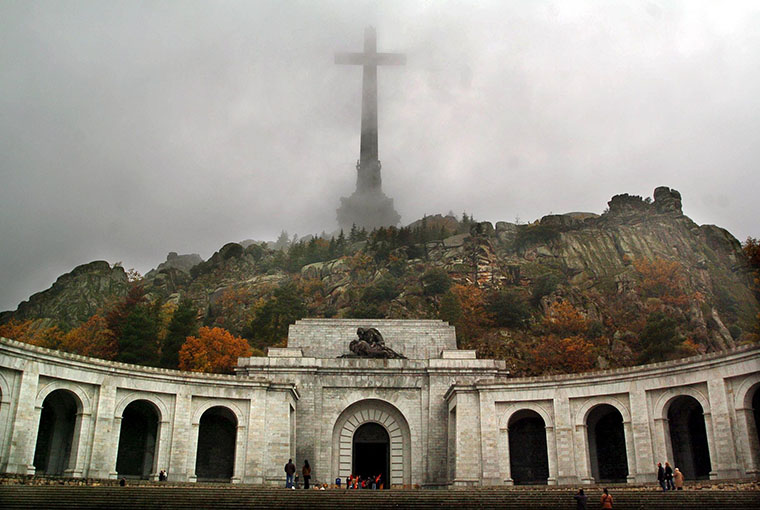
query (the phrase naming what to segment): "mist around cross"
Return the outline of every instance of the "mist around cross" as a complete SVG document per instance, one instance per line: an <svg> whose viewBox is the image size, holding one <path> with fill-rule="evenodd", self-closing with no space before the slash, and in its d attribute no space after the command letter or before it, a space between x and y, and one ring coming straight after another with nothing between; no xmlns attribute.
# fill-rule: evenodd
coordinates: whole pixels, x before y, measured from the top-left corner
<svg viewBox="0 0 760 510"><path fill-rule="evenodd" d="M274 240L282 230L302 235L337 229L336 208L355 190L360 141L362 73L333 63L336 51L360 51L366 25L377 28L379 50L406 54L406 65L378 70L378 142L384 190L406 225L426 214L467 212L479 220L530 222L546 214L576 211L602 212L611 196L626 193L648 196L660 184L678 189L684 195L684 212L697 222L724 226L739 239L757 235L758 148L760 141L760 7L753 3L663 2L479 2L476 8L468 2L243 2L140 5L130 2L29 2L0 3L0 309L10 309L77 265L101 258L146 272L164 260L168 252L198 253L205 259L225 243L245 239Z"/></svg>

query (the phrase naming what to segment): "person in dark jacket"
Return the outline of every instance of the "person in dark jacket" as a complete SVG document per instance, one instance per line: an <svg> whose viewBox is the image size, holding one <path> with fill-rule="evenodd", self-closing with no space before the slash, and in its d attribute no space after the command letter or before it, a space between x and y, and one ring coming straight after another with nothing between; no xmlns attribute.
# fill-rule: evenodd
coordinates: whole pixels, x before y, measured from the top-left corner
<svg viewBox="0 0 760 510"><path fill-rule="evenodd" d="M668 462L666 462L665 465L665 476L666 484L668 488L668 490L675 490L675 486L673 480L673 472L672 468Z"/></svg>
<svg viewBox="0 0 760 510"><path fill-rule="evenodd" d="M661 463L658 463L657 479L663 491L667 491L667 486L665 480L665 471Z"/></svg>
<svg viewBox="0 0 760 510"><path fill-rule="evenodd" d="M297 469L290 458L284 468L286 475L286 488L293 488L293 476L296 470Z"/></svg>
<svg viewBox="0 0 760 510"><path fill-rule="evenodd" d="M308 460L304 460L304 465L302 469L303 480L304 484L304 489L309 489L309 485L311 476L311 469Z"/></svg>
<svg viewBox="0 0 760 510"><path fill-rule="evenodd" d="M573 496L576 501L576 510L587 510L587 497L584 493L584 491L582 488Z"/></svg>

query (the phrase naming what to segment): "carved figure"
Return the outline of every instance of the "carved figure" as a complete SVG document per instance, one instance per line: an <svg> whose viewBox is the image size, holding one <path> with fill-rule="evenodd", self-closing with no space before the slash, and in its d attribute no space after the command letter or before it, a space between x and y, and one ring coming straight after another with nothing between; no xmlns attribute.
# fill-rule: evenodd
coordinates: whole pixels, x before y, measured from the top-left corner
<svg viewBox="0 0 760 510"><path fill-rule="evenodd" d="M379 331L375 328L365 328L359 327L357 330L357 339L352 340L348 346L352 354L344 355L340 357L362 357L373 358L396 359L406 359L404 356L385 346L384 340Z"/></svg>

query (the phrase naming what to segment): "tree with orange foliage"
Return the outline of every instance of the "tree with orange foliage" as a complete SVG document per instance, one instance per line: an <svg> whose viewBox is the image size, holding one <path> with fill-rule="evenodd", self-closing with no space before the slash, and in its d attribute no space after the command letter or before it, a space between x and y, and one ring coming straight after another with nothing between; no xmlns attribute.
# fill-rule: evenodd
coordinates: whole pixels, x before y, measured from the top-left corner
<svg viewBox="0 0 760 510"><path fill-rule="evenodd" d="M115 359L118 353L118 344L108 328L106 319L96 314L89 318L86 322L68 332L64 337L61 348L66 351L86 356L109 360Z"/></svg>
<svg viewBox="0 0 760 510"><path fill-rule="evenodd" d="M451 287L448 293L442 299L442 306L444 301L449 299L448 295L450 292L452 301L457 305L456 317L452 323L456 328L457 336L460 347L472 347L474 342L483 336L486 328L492 326L493 322L486 308L486 296L482 289L474 286L468 286L457 284ZM446 321L450 318L441 317Z"/></svg>
<svg viewBox="0 0 760 510"><path fill-rule="evenodd" d="M561 336L576 336L585 335L588 330L589 323L586 317L568 301L556 301L551 304L543 321L543 325L552 333Z"/></svg>
<svg viewBox="0 0 760 510"><path fill-rule="evenodd" d="M591 369L595 364L594 345L585 337L589 328L589 322L585 316L568 301L557 301L551 304L542 322L543 327L550 333L541 338L531 353L533 364L533 371L537 373L573 373Z"/></svg>
<svg viewBox="0 0 760 510"><path fill-rule="evenodd" d="M21 342L42 347L53 349L59 349L63 340L64 334L57 326L45 327L45 321L37 319L29 319L21 321L12 318L9 322L0 326L0 337L4 337Z"/></svg>
<svg viewBox="0 0 760 510"><path fill-rule="evenodd" d="M532 351L533 369L534 373L575 373L589 370L594 366L593 345L587 340L580 336L561 337L553 334L541 338L536 348Z"/></svg>
<svg viewBox="0 0 760 510"><path fill-rule="evenodd" d="M243 338L234 336L225 329L217 328L201 327L197 336L189 336L179 351L179 369L184 370L198 372L225 373L232 373L238 357L251 356L253 352L247 341ZM259 351L258 355L264 354Z"/></svg>
<svg viewBox="0 0 760 510"><path fill-rule="evenodd" d="M659 258L653 260L638 258L633 261L634 267L641 277L640 291L643 298L657 298L667 304L680 307L688 303L689 299L684 290L686 280L680 263Z"/></svg>

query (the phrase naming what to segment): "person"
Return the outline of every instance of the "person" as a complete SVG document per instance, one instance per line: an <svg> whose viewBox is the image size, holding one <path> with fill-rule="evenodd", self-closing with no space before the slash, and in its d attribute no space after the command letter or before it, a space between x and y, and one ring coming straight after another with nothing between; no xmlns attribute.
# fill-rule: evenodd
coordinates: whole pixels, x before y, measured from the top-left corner
<svg viewBox="0 0 760 510"><path fill-rule="evenodd" d="M374 482L372 488L375 489L379 489L380 487L382 475L382 473L380 473L375 477Z"/></svg>
<svg viewBox="0 0 760 510"><path fill-rule="evenodd" d="M311 476L311 469L308 460L305 460L304 463L302 470L303 477L304 489L309 489L309 485Z"/></svg>
<svg viewBox="0 0 760 510"><path fill-rule="evenodd" d="M681 471L676 467L674 471L673 477L674 479L674 483L676 490L683 490L684 478L684 477Z"/></svg>
<svg viewBox="0 0 760 510"><path fill-rule="evenodd" d="M613 507L613 497L608 493L608 489L604 487L603 493L601 497L601 507L603 510L606 509L612 509Z"/></svg>
<svg viewBox="0 0 760 510"><path fill-rule="evenodd" d="M159 481L161 481L162 482L167 480L167 475L166 471L162 469L159 473Z"/></svg>
<svg viewBox="0 0 760 510"><path fill-rule="evenodd" d="M658 462L658 466L657 477L659 483L663 491L667 491L667 488L665 480L665 471L661 463Z"/></svg>
<svg viewBox="0 0 760 510"><path fill-rule="evenodd" d="M126 486L126 479L122 477L119 481L119 486L123 487Z"/></svg>
<svg viewBox="0 0 760 510"><path fill-rule="evenodd" d="M673 471L668 461L665 464L665 476L666 484L668 488L668 490L675 490L675 486L673 482Z"/></svg>
<svg viewBox="0 0 760 510"><path fill-rule="evenodd" d="M293 476L296 470L297 469L290 458L284 468L286 475L286 488L293 488Z"/></svg>
<svg viewBox="0 0 760 510"><path fill-rule="evenodd" d="M576 501L576 510L587 510L587 497L584 493L584 491L581 487L575 495L573 496Z"/></svg>
<svg viewBox="0 0 760 510"><path fill-rule="evenodd" d="M341 481L342 481L340 477L337 477L335 480L335 484L338 489L342 488L341 487Z"/></svg>

